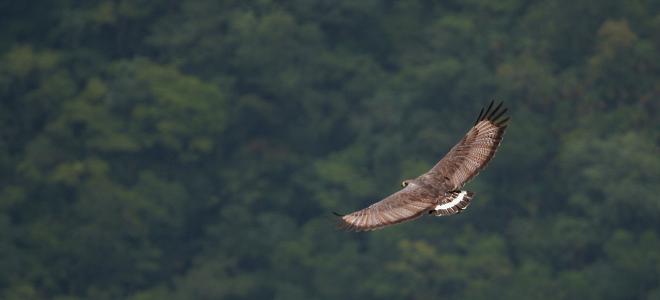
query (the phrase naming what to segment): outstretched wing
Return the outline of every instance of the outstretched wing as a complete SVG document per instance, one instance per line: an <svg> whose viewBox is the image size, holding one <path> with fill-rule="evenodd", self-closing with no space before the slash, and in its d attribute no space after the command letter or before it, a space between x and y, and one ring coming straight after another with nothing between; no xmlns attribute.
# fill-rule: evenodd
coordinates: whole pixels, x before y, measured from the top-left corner
<svg viewBox="0 0 660 300"><path fill-rule="evenodd" d="M421 187L416 185L408 185L407 187L366 208L343 216L339 215L341 217L339 226L347 230L360 231L368 231L382 228L389 225L395 224L414 219L428 212L434 208L437 201Z"/></svg>
<svg viewBox="0 0 660 300"><path fill-rule="evenodd" d="M429 172L431 176L442 182L447 182L448 186L453 190L458 190L468 181L479 173L493 157L500 144L507 125L508 117L502 119L502 116L507 112L506 108L502 109L502 103L500 103L493 109L493 103L492 101L486 110L482 109L478 118L474 125L458 144L453 147Z"/></svg>

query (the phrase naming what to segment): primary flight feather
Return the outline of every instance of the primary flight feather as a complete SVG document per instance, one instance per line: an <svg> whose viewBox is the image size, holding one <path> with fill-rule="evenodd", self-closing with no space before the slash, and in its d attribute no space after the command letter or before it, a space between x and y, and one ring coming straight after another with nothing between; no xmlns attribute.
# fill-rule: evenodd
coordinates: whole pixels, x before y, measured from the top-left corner
<svg viewBox="0 0 660 300"><path fill-rule="evenodd" d="M366 208L346 215L335 214L340 216L340 227L355 231L363 231L374 230L413 219L428 214L439 216L445 216L457 214L466 208L474 196L473 192L460 190L464 184L479 173L493 157L499 146L506 128L509 117L503 117L507 111L500 102L496 107L492 101L486 110L482 109L474 125L467 133L460 142L453 147L432 169L416 178L403 181L401 190Z"/></svg>

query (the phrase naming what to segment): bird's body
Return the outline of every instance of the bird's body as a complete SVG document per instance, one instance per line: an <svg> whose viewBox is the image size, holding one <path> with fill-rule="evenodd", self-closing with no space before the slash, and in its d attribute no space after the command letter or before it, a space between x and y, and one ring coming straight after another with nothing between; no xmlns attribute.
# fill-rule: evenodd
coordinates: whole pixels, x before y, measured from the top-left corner
<svg viewBox="0 0 660 300"><path fill-rule="evenodd" d="M416 178L403 181L403 189L364 209L340 217L340 226L349 230L362 231L379 229L383 227L417 218L425 214L430 214L438 216L447 216L459 213L467 207L474 196L473 192L460 190L464 184L479 173L492 158L500 144L509 118L500 119L507 110L500 110L502 103L493 109L492 101L486 111L482 110L475 124L459 143L452 148L432 169Z"/></svg>

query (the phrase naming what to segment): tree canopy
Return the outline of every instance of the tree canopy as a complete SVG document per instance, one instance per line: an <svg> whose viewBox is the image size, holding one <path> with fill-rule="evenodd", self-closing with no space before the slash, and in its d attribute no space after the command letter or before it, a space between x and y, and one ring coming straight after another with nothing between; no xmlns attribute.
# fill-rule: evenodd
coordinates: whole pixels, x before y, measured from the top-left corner
<svg viewBox="0 0 660 300"><path fill-rule="evenodd" d="M2 1L0 9L0 298L9 300L50 299L65 300L88 299L564 299L660 299L660 2L651 0L467 1L325 1L321 0L61 1ZM330 212L359 209L397 190L400 181L426 171L468 130L478 113L492 99L504 100L513 117L501 148L490 166L466 187L477 194L467 212L448 218L426 218L371 233L349 233L335 230Z"/></svg>

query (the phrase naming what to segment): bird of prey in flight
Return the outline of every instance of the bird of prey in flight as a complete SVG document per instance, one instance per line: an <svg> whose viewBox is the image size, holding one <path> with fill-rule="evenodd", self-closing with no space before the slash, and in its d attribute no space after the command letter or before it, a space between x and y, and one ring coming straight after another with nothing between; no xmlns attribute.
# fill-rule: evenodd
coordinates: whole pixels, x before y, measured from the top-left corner
<svg viewBox="0 0 660 300"><path fill-rule="evenodd" d="M461 190L465 183L478 174L493 157L501 142L510 117L502 118L507 111L500 103L493 108L494 102L491 102L487 109L482 109L474 125L460 141L429 171L413 179L404 180L400 190L380 201L373 204L368 207L346 215L334 214L340 217L339 227L353 231L370 231L417 218L424 215L447 216L457 214L467 208L474 195L471 191Z"/></svg>

